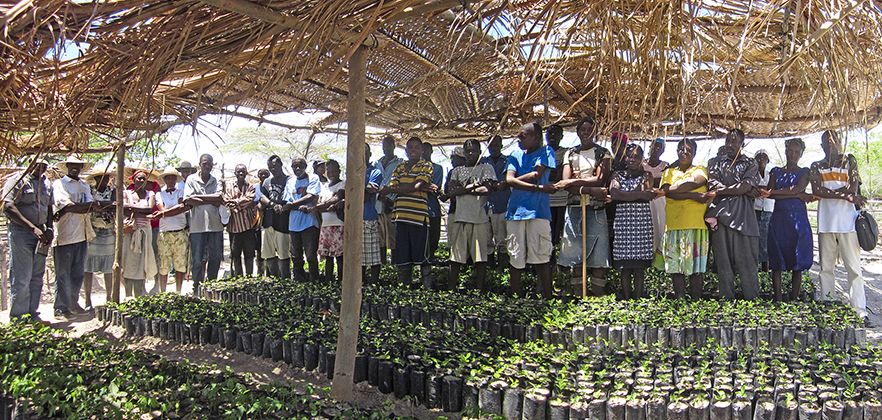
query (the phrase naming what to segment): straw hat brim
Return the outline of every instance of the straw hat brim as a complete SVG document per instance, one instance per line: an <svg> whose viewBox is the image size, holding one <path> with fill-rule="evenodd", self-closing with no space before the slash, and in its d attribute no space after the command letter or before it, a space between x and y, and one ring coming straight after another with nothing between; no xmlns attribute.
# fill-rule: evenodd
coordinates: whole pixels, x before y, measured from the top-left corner
<svg viewBox="0 0 882 420"><path fill-rule="evenodd" d="M84 166L81 168L81 172L90 170L89 169L94 165L90 162L82 161L63 161L55 164L56 168L63 174L66 175L68 171L67 165L70 163L80 163Z"/></svg>
<svg viewBox="0 0 882 420"><path fill-rule="evenodd" d="M184 178L180 173L176 171L177 172L164 172L158 175L160 181L165 182L165 177L171 175L177 176L176 177L176 182L180 182L184 180Z"/></svg>
<svg viewBox="0 0 882 420"><path fill-rule="evenodd" d="M88 183L92 183L96 182L96 178L103 176L110 176L112 179L115 175L115 169L111 170L96 170L89 173L84 179Z"/></svg>
<svg viewBox="0 0 882 420"><path fill-rule="evenodd" d="M133 176L135 172L140 171L144 171L147 175L147 180L160 184L161 179L159 176L159 172L154 170L137 167L128 167L128 166L124 168L124 177L127 183L132 183L129 179Z"/></svg>

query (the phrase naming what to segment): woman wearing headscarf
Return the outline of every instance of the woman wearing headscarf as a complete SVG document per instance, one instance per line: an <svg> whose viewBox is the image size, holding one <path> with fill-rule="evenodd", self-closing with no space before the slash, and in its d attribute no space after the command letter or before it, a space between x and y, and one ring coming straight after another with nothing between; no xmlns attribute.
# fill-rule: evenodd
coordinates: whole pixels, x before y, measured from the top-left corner
<svg viewBox="0 0 882 420"><path fill-rule="evenodd" d="M133 220L125 230L124 234L123 265L123 273L125 280L126 295L138 297L146 294L145 282L147 278L153 278L157 273L156 261L152 243L152 230L150 221L147 216L151 214L155 205L155 193L147 189L147 173L143 171L136 171L130 179L132 183L132 188L125 191L124 200L125 210L128 217Z"/></svg>

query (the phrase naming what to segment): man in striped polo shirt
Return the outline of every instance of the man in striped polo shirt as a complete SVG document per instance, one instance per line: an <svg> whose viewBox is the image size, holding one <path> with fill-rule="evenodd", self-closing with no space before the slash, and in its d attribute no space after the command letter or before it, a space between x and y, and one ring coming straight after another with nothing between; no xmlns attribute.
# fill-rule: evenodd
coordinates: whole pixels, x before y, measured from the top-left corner
<svg viewBox="0 0 882 420"><path fill-rule="evenodd" d="M419 265L423 289L430 289L432 285L428 249L428 215L427 192L438 192L432 183L432 164L422 159L422 140L417 137L411 137L406 144L407 160L396 167L392 175L389 185L381 188L379 195L397 194L394 205L393 218L396 224L396 245L394 255L394 262L398 268L399 284L408 285L412 282L413 265Z"/></svg>
<svg viewBox="0 0 882 420"><path fill-rule="evenodd" d="M840 141L836 132L828 130L822 134L822 146L826 158L811 165L809 175L812 187L812 194L820 198L818 206L818 239L820 266L820 291L822 300L831 299L836 292L835 271L837 256L841 257L847 273L848 286L847 290L850 297L850 305L868 325L865 293L860 260L860 250L855 225L856 212L855 205L864 205L868 200L857 192L860 181L856 158L850 154L843 154Z"/></svg>

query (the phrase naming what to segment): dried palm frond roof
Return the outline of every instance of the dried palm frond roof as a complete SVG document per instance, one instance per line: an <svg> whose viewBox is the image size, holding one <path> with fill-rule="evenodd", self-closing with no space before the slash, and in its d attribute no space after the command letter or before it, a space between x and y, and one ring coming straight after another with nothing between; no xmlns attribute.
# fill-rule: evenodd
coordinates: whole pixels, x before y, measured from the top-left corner
<svg viewBox="0 0 882 420"><path fill-rule="evenodd" d="M313 110L330 112L319 127L345 121L349 57L357 45L371 45L368 62L367 124L403 135L416 134L440 144L493 133L510 133L527 121L571 122L586 114L598 114L603 128L639 136L722 135L728 127L740 127L751 136L768 137L798 135L830 127L876 126L882 118L882 27L880 5L865 1L630 1L622 2L533 0L529 1L305 0L270 1L230 0L125 0L78 3L56 0L37 0L5 10L5 41L0 47L3 57L0 126L8 154L23 150L31 133L41 133L42 147L83 148L92 132L122 137L135 130L151 130L170 121L192 123L201 115L230 112L230 106L248 107L261 115ZM84 42L82 54L66 60L54 49L60 39Z"/></svg>

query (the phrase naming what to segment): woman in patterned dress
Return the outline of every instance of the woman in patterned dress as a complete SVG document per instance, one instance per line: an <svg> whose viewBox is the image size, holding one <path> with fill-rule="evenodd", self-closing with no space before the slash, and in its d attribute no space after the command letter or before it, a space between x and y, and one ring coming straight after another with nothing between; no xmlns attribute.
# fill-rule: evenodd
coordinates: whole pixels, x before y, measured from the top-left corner
<svg viewBox="0 0 882 420"><path fill-rule="evenodd" d="M769 267L772 271L772 277L775 301L782 301L782 271L792 271L792 283L790 293L790 301L796 300L799 296L803 270L809 269L813 262L813 245L812 232L807 213L806 203L814 201L815 197L804 192L809 183L808 169L797 166L805 148L805 143L799 137L785 141L786 166L772 169L769 182L770 198L776 199L769 224L768 245Z"/></svg>
<svg viewBox="0 0 882 420"><path fill-rule="evenodd" d="M654 257L652 220L649 202L659 196L652 191L653 179L651 174L643 169L643 149L635 144L627 145L625 156L626 169L614 172L610 186L610 198L618 202L616 214L613 223L613 267L620 270L623 295L625 299L632 299L632 277L634 288L634 297L638 298L642 297L645 271L652 263Z"/></svg>
<svg viewBox="0 0 882 420"><path fill-rule="evenodd" d="M327 183L323 183L318 198L318 203L314 211L319 212L322 222L319 239L318 252L319 257L323 258L325 263L325 279L326 283L332 283L334 279L335 258L337 265L337 280L342 282L343 260L343 220L339 218L337 210L343 208L345 182L340 179L341 170L338 162L330 159L326 164Z"/></svg>

